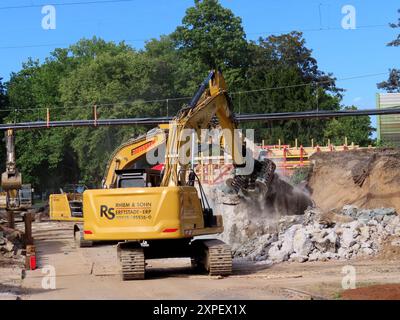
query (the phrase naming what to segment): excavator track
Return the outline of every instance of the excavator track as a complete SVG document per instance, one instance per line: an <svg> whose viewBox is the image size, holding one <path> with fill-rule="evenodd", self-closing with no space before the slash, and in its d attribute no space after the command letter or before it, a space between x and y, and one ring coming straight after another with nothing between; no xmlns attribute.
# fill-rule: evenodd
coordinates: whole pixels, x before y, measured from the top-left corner
<svg viewBox="0 0 400 320"><path fill-rule="evenodd" d="M196 240L196 252L197 258L192 260L192 265L197 266L201 264L208 272L210 276L226 276L232 274L232 255L230 246L219 240L214 239L212 240Z"/></svg>
<svg viewBox="0 0 400 320"><path fill-rule="evenodd" d="M124 248L118 247L118 253L119 257L121 266L121 276L122 280L141 280L145 278L145 258L144 253L142 248Z"/></svg>
<svg viewBox="0 0 400 320"><path fill-rule="evenodd" d="M208 250L207 269L210 276L220 276L218 275L224 276L232 274L232 260L231 247L221 241L217 240L210 240L205 242L205 246L206 244Z"/></svg>

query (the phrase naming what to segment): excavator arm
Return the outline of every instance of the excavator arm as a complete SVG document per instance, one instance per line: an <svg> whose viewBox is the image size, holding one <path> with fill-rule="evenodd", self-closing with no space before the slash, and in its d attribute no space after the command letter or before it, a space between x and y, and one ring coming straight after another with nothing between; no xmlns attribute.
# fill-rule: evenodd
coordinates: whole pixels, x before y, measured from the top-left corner
<svg viewBox="0 0 400 320"><path fill-rule="evenodd" d="M184 177L189 165L180 164L179 160L182 152L182 145L187 142L184 139L184 129L192 129L196 131L198 135L202 129L208 129L214 118L217 118L220 126L223 130L226 150L232 157L235 173L233 177L227 182L234 192L238 193L241 191L245 194L253 193L258 195L267 193L269 184L272 180L275 169L275 164L269 160L259 161L251 158L254 163L252 173L240 174L240 168L244 166L246 160L243 153L245 149L245 142L237 129L237 125L232 108L232 104L226 86L224 79L221 73L217 71L212 71L202 84L190 103L182 109L176 118L171 122L170 126L166 152L165 172L161 186L170 186L185 185Z"/></svg>
<svg viewBox="0 0 400 320"><path fill-rule="evenodd" d="M7 193L6 200L6 209L18 209L20 205L19 198L19 191L22 186L22 178L16 166L15 153L15 139L14 135L13 130L7 130L5 133L6 151L7 149L6 162L6 170L2 173L1 180L1 187Z"/></svg>

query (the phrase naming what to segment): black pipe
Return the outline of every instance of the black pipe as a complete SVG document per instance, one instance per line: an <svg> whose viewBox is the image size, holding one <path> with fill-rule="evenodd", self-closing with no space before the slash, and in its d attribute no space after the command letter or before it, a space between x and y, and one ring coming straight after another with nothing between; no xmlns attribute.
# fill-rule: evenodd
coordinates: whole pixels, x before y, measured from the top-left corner
<svg viewBox="0 0 400 320"><path fill-rule="evenodd" d="M316 111L294 112L279 113L261 114L249 114L235 115L239 122L262 121L267 121L289 120L296 119L317 119L342 117L351 116L366 116L381 115L400 114L400 106L393 107L395 108L381 109L352 110L325 111Z"/></svg>
<svg viewBox="0 0 400 320"><path fill-rule="evenodd" d="M139 118L117 119L82 120L75 120L53 121L47 123L46 121L28 122L9 124L0 124L0 130L6 130L10 129L17 130L22 130L41 129L63 127L89 127L112 126L132 125L151 126L155 126L159 124L165 124L170 122L174 118L170 117L161 117L157 118ZM381 109L357 110L323 111L290 112L284 113L254 114L246 114L236 115L236 118L239 123L250 122L264 122L290 120L303 119L317 119L332 118L350 116L362 116L381 115L400 114L400 106L396 106L395 108Z"/></svg>

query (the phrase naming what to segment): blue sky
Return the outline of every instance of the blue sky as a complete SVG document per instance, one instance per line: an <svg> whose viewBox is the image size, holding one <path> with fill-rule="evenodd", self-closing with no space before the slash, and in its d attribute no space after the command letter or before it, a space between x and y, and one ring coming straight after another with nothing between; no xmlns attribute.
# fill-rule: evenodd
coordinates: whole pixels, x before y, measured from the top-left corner
<svg viewBox="0 0 400 320"><path fill-rule="evenodd" d="M268 0L224 0L220 2L242 18L248 40L294 30L303 31L307 44L317 59L321 70L333 73L338 79L342 79L373 74L374 76L350 80L338 80L338 86L346 89L344 101L346 105L355 104L361 108L375 108L376 83L387 78L384 74L390 68L399 66L400 48L385 47L386 43L394 39L399 30L389 28L387 23L398 21L400 4L398 0L377 1L373 0ZM43 60L53 48L67 46L83 37L90 38L95 35L108 40L118 41L125 40L135 48L142 48L146 39L153 38L172 32L181 21L186 9L193 5L193 0L154 0L150 1L138 0L116 3L91 4L64 6L57 6L56 3L84 2L89 0L13 0L0 0L0 76L8 80L10 72L20 70L22 62L31 57ZM36 7L12 9L1 9L8 6L56 4L56 30L44 30L41 25L43 16L40 6ZM344 16L341 11L344 5L353 5L356 10L356 30L345 30L341 28L341 22Z"/></svg>

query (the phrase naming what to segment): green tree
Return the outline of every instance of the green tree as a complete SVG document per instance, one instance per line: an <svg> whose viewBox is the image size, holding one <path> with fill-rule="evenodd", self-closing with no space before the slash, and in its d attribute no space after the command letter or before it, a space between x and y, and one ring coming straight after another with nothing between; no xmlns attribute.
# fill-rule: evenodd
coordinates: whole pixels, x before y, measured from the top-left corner
<svg viewBox="0 0 400 320"><path fill-rule="evenodd" d="M153 103L144 103L143 100L149 100L153 98L153 93L155 89L152 85L151 78L154 78L153 72L157 72L151 60L143 54L129 49L114 53L106 52L97 54L96 58L80 65L61 81L60 88L60 98L65 106L82 106L82 108L71 109L70 116L78 118L83 115L89 118L93 118L93 105L98 104L98 115L104 118L127 118L160 116L160 105ZM77 158L82 180L88 184L99 183L102 176L110 155L117 145L134 134L144 133L146 129L138 127L106 128L95 129L87 128L76 130L71 140L71 146Z"/></svg>
<svg viewBox="0 0 400 320"><path fill-rule="evenodd" d="M150 74L156 79L157 69L144 54L135 51L123 43L117 45L94 38L90 40L84 39L66 49L57 49L41 64L37 61L27 60L21 71L12 74L7 86L11 107L26 110L22 113L11 113L6 117L7 122L44 120L46 116L46 107L50 109L51 120L75 119L93 119L93 104L99 104L98 112L101 117L116 118L160 115L159 104L144 104L143 100L153 98ZM132 134L144 132L144 128L130 128L75 129L54 129L46 131L18 131L16 137L18 165L24 176L24 181L33 183L40 188L55 188L65 183L82 181L91 185L98 185L110 153L121 141L126 139Z"/></svg>
<svg viewBox="0 0 400 320"><path fill-rule="evenodd" d="M345 117L334 119L329 121L324 131L324 137L325 141L330 140L332 144L336 145L340 145L344 144L345 138L346 136L349 144L353 142L358 144L361 146L367 146L372 144L371 134L376 130L371 126L370 116L363 116L361 117ZM346 107L345 110L358 110L354 105L350 107Z"/></svg>
<svg viewBox="0 0 400 320"><path fill-rule="evenodd" d="M4 114L3 112L5 108L6 108L8 104L8 100L7 98L5 86L3 84L2 80L3 80L1 76L0 79L0 111L2 111L1 118L3 118Z"/></svg>
<svg viewBox="0 0 400 320"><path fill-rule="evenodd" d="M10 102L11 110L18 109L25 111L16 113L12 111L4 121L9 122L31 121L44 120L46 116L45 108L49 107L53 110L51 114L52 119L61 119L66 113L60 105L58 87L61 78L66 72L63 64L58 62L55 57L51 57L41 66L38 61L27 60L21 71L12 74L7 86L7 91ZM75 178L79 173L76 166L71 166L71 157L68 148L68 140L65 135L66 129L58 129L49 131L16 131L16 144L17 164L23 175L24 182L29 182L39 186L61 186L64 181Z"/></svg>
<svg viewBox="0 0 400 320"><path fill-rule="evenodd" d="M193 90L200 84L195 80L201 75L197 74L195 79L191 78L193 71L187 61L183 59L176 49L176 45L171 36L161 36L160 39L152 39L146 43L143 53L152 63L156 71L150 74L151 90L152 98L173 98L162 102L160 113L161 116L170 115L175 115L184 102L189 100L185 97L193 95Z"/></svg>
<svg viewBox="0 0 400 320"><path fill-rule="evenodd" d="M382 82L377 85L379 89L381 89L385 90L390 93L399 92L400 92L400 70L395 68L394 68L390 70L390 72L388 80ZM388 46L393 47L399 47L400 45L400 34L399 34L396 39L395 39L386 45ZM400 28L400 18L399 18L397 23L392 23L389 25L393 28ZM398 11L400 15L400 8Z"/></svg>
<svg viewBox="0 0 400 320"><path fill-rule="evenodd" d="M223 72L231 88L235 88L240 84L243 79L243 71L245 70L247 61L247 45L246 36L242 24L241 18L234 15L232 11L224 7L216 0L195 0L195 5L187 10L185 15L182 21L182 25L177 27L172 36L178 51L184 60L184 64L185 70L193 70L189 75L194 71L194 78L198 83L205 71L215 68L220 68Z"/></svg>
<svg viewBox="0 0 400 320"><path fill-rule="evenodd" d="M166 96L176 97L179 93L176 83L180 76L177 64L177 51L170 37L163 37L159 40L150 40L143 51L137 51L123 43L116 44L96 38L82 40L66 49L56 49L41 65L38 61L28 60L20 71L12 74L7 87L12 108L24 108L25 112L11 113L6 118L7 122L44 120L46 116L46 108L50 108L50 120L93 119L96 104L98 117L104 118L151 117L166 116L167 104L156 101ZM123 141L131 137L145 132L147 128L136 127L102 128L74 128L54 129L46 131L36 131L18 132L16 141L18 157L18 165L24 174L24 181L31 182L40 187L54 189L63 184L82 181L89 185L99 185L101 179L111 152ZM174 100L169 103L170 114L175 114L182 101Z"/></svg>
<svg viewBox="0 0 400 320"><path fill-rule="evenodd" d="M251 59L246 76L247 80L244 94L236 94L234 98L236 112L259 113L288 112L307 111L315 109L324 110L340 110L341 90L335 86L335 80L331 74L326 74L319 69L316 59L312 55L312 51L306 47L306 43L301 33L297 32L277 36L273 36L250 43ZM299 120L271 123L264 125L253 123L246 126L256 128L256 140L264 139L266 143L276 144L279 138L284 143L292 143L297 137L300 143L308 144L311 138L321 141L323 137L322 133L326 123L325 121Z"/></svg>

